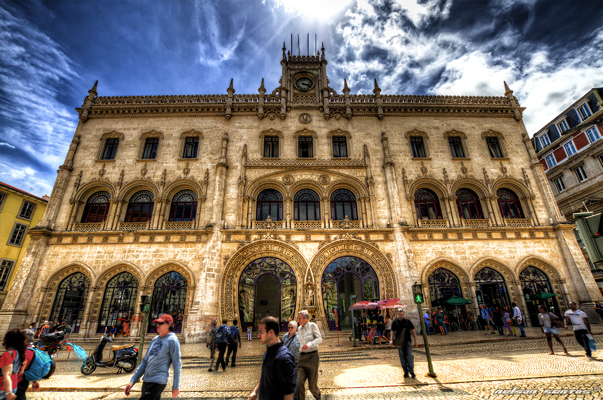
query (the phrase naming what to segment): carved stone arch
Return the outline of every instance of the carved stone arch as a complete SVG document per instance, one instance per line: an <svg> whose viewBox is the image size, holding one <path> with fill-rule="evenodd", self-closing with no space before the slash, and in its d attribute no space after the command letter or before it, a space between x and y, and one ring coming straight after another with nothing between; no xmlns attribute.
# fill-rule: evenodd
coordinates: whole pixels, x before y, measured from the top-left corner
<svg viewBox="0 0 603 400"><path fill-rule="evenodd" d="M76 201L86 202L90 196L99 191L107 191L110 195L110 199L114 199L116 196L116 191L114 186L110 182L103 180L94 180L87 183L80 188L76 193L74 197Z"/></svg>
<svg viewBox="0 0 603 400"><path fill-rule="evenodd" d="M442 183L437 180L433 178L427 177L423 177L415 180L411 183L408 190L409 196L413 198L417 190L425 188L434 191L441 201L442 201L449 197L449 194L447 189Z"/></svg>
<svg viewBox="0 0 603 400"><path fill-rule="evenodd" d="M530 256L519 262L515 270L516 275L518 280L522 271L529 266L535 267L543 271L549 278L552 282L554 280L559 281L563 280L561 274L548 262L536 256Z"/></svg>
<svg viewBox="0 0 603 400"><path fill-rule="evenodd" d="M260 132L259 137L261 141L265 136L276 136L283 140L284 136L284 135L282 131L275 130L271 128L267 130L265 130Z"/></svg>
<svg viewBox="0 0 603 400"><path fill-rule="evenodd" d="M273 178L268 179L260 177L247 186L246 191L246 196L256 199L259 194L264 190L268 189L272 189L276 190L282 194L283 198L291 196L290 190L284 186L281 181Z"/></svg>
<svg viewBox="0 0 603 400"><path fill-rule="evenodd" d="M365 185L353 178L344 178L335 180L328 185L324 191L329 199L333 193L335 191L339 189L346 189L353 193L357 201L364 197L369 196L369 193Z"/></svg>
<svg viewBox="0 0 603 400"><path fill-rule="evenodd" d="M125 136L124 135L123 133L114 130L109 132L108 132L101 135L100 140L103 141L107 139L116 139L123 140Z"/></svg>
<svg viewBox="0 0 603 400"><path fill-rule="evenodd" d="M422 137L427 140L428 136L426 132L415 129L414 130L406 132L405 134L405 138L408 139L411 137Z"/></svg>
<svg viewBox="0 0 603 400"><path fill-rule="evenodd" d="M316 278L315 287L316 304L322 304L322 287L320 284L324 271L330 262L340 257L347 256L354 256L362 259L368 263L373 269L377 275L381 299L395 298L399 297L398 283L395 271L388 259L378 248L361 240L350 238L345 238L331 242L319 250L312 259L309 265L309 269L306 273L306 280L310 277ZM316 314L324 317L324 310L322 306L317 306Z"/></svg>
<svg viewBox="0 0 603 400"><path fill-rule="evenodd" d="M259 240L245 246L236 251L229 260L224 268L220 284L220 303L218 319L224 318L231 319L238 319L239 314L238 293L238 283L242 272L253 260L263 257L274 257L280 259L288 264L296 275L297 285L296 307L298 311L302 304L303 283L304 285L303 277L308 265L304 256L296 249L292 246L283 242L276 240Z"/></svg>
<svg viewBox="0 0 603 400"><path fill-rule="evenodd" d="M159 278L168 272L175 271L183 275L187 280L187 284L189 289L194 289L196 285L193 272L185 265L183 263L176 261L169 261L164 263L157 267L147 274L144 284L140 285L146 289L152 289Z"/></svg>
<svg viewBox="0 0 603 400"><path fill-rule="evenodd" d="M294 184L289 188L290 197L293 199L298 191L305 189L309 189L316 192L320 199L324 198L327 194L323 187L319 185L318 180L313 180L303 179L305 180L295 181Z"/></svg>
<svg viewBox="0 0 603 400"><path fill-rule="evenodd" d="M165 139L164 138L164 136L163 132L156 131L154 130L150 130L152 131L145 132L140 135L139 139L142 140L143 140L147 138L158 138L161 140Z"/></svg>
<svg viewBox="0 0 603 400"><path fill-rule="evenodd" d="M473 283L475 275L482 269L488 267L493 269L500 273L504 278L507 283L513 283L517 281L517 277L512 269L502 262L494 258L490 257L486 257L479 260L470 268L469 273L470 278Z"/></svg>
<svg viewBox="0 0 603 400"><path fill-rule="evenodd" d="M472 299L472 293L469 276L464 269L451 260L447 259L438 259L433 261L424 268L421 277L421 284L425 295L427 309L432 307L432 301L429 288L429 276L435 271L440 268L448 270L457 276L460 282L461 291L462 296L467 299Z"/></svg>
<svg viewBox="0 0 603 400"><path fill-rule="evenodd" d="M90 312L91 320L98 320L101 305L105 292L105 288L109 280L118 274L124 272L128 272L138 279L139 284L138 297L141 293L141 285L143 281L144 274L140 268L131 263L123 261L119 261L104 269L104 270L98 277L92 286L96 289Z"/></svg>
<svg viewBox="0 0 603 400"><path fill-rule="evenodd" d="M507 150L506 141L504 136L501 132L495 131L490 129L490 130L483 132L482 133L482 139L483 139L485 143L488 137L494 137L498 139L498 142L501 149L503 158L508 158L509 154Z"/></svg>
<svg viewBox="0 0 603 400"><path fill-rule="evenodd" d="M61 267L52 275L48 278L46 285L41 288L45 294L41 310L40 319L43 320L49 319L52 312L52 308L57 294L60 283L66 278L71 275L78 272L83 274L89 278L91 283L91 287L95 277L94 271L87 265L81 262L75 261Z"/></svg>
<svg viewBox="0 0 603 400"><path fill-rule="evenodd" d="M554 293L562 296L557 296L556 298L561 309L565 309L569 306L566 304L565 289L563 288L564 278L557 269L553 267L550 263L537 256L529 256L518 263L515 271L517 278L517 280L520 284L520 275L523 270L529 266L532 266L537 268L544 272L548 277Z"/></svg>
<svg viewBox="0 0 603 400"><path fill-rule="evenodd" d="M529 190L524 183L512 177L505 176L507 177L501 177L495 180L492 187L492 191L495 196L497 191L497 190L503 188L511 189L518 195L520 199L531 198L531 194Z"/></svg>
<svg viewBox="0 0 603 400"><path fill-rule="evenodd" d="M180 137L182 139L184 139L188 137L199 137L200 140L204 138L204 137L203 133L194 129L191 129L191 130L183 132Z"/></svg>
<svg viewBox="0 0 603 400"><path fill-rule="evenodd" d="M465 189L470 189L476 193L479 196L480 200L483 200L491 195L488 189L483 183L478 180L474 178L465 177L457 180L453 183L450 191L452 196L456 196L456 192L460 189L467 188Z"/></svg>
<svg viewBox="0 0 603 400"><path fill-rule="evenodd" d="M463 288L471 282L468 273L461 267L453 261L448 259L441 259L435 260L428 264L423 270L421 280L423 285L428 285L428 279L431 274L436 270L440 268L446 269L454 273L459 279Z"/></svg>
<svg viewBox="0 0 603 400"><path fill-rule="evenodd" d="M448 139L450 137L460 137L463 139L467 139L467 137L465 133L460 131L457 131L453 129L451 130L446 132L445 131L443 135L444 139Z"/></svg>
<svg viewBox="0 0 603 400"><path fill-rule="evenodd" d="M57 290L59 286L63 279L70 275L75 273L80 272L89 277L91 281L91 283L95 281L96 275L93 270L89 266L84 263L77 261L75 261L63 266L58 268L55 273L51 275L47 281L46 285L41 288L44 289Z"/></svg>
<svg viewBox="0 0 603 400"><path fill-rule="evenodd" d="M171 201L174 196L180 191L188 189L194 191L197 195L198 199L202 198L204 194L202 187L199 183L191 179L180 179L170 183L162 192L161 198L165 200Z"/></svg>
<svg viewBox="0 0 603 400"><path fill-rule="evenodd" d="M138 192L143 190L147 190L153 193L155 199L159 198L159 189L153 181L146 179L138 179L127 184L120 190L118 196L118 200L128 202L133 195Z"/></svg>

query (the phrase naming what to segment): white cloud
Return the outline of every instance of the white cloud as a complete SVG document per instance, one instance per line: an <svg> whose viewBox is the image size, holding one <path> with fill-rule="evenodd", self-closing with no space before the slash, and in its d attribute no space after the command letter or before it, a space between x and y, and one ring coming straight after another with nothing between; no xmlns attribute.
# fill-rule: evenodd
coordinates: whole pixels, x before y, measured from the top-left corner
<svg viewBox="0 0 603 400"><path fill-rule="evenodd" d="M16 149L16 147L8 143L2 142L0 142L0 146L4 146L8 147L12 149Z"/></svg>
<svg viewBox="0 0 603 400"><path fill-rule="evenodd" d="M419 3L419 0L396 0L397 5L398 5L403 13L411 20L415 27L421 27L428 21L432 19L445 19L449 16L450 8L452 5L452 0L446 0L442 6L440 0L430 0Z"/></svg>

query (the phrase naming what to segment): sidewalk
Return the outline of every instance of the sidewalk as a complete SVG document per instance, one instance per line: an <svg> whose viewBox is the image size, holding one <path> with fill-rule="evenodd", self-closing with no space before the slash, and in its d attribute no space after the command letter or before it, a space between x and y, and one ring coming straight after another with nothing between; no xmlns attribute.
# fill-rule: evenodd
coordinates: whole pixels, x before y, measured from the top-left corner
<svg viewBox="0 0 603 400"><path fill-rule="evenodd" d="M464 345L484 343L539 340L546 342L545 337L540 328L525 328L526 338L514 338L502 336L497 333L493 335L484 331L468 331L452 332L445 336L433 334L428 336L429 346L434 347ZM339 332L339 339L336 332L327 332L328 336L323 338L323 342L320 347L322 353L335 353L369 349L378 350L387 348L389 344L384 341L381 348L374 345L367 347L366 342L357 340L357 347L353 347L353 343L349 338L351 331L346 332ZM209 351L204 343L182 343L181 348L182 358L209 358ZM242 347L238 352L238 356L260 356L265 352L265 347L259 341L255 332L254 339L249 341L243 336ZM88 340L84 343L78 342L76 338L72 342L83 347L89 356L96 347L99 340L92 342ZM603 324L591 325L593 335L603 335ZM574 337L571 328L567 330L563 329L559 332L561 337ZM68 355L66 351L60 351L57 360L66 360ZM422 335L417 334L417 339L420 347L424 347ZM129 341L117 339L115 344L124 344ZM137 339L134 344L137 349L140 342ZM145 345L145 351L148 346L148 341ZM108 356L108 345L105 351ZM71 355L70 360L75 356Z"/></svg>

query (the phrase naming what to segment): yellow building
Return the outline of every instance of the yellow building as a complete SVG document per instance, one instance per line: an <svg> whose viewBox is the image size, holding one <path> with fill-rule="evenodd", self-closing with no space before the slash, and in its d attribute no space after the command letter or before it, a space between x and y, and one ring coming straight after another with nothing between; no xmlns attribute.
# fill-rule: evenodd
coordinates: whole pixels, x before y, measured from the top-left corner
<svg viewBox="0 0 603 400"><path fill-rule="evenodd" d="M30 240L28 233L29 229L37 224L42 219L48 202L48 195L41 198L1 182L0 183L0 308L3 303Z"/></svg>

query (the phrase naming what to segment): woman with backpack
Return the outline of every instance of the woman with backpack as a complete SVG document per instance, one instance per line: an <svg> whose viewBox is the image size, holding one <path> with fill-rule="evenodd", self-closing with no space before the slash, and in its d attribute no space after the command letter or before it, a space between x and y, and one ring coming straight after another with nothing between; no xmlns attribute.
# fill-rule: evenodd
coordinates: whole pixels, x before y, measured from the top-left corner
<svg viewBox="0 0 603 400"><path fill-rule="evenodd" d="M213 373L213 365L215 357L216 347L216 343L215 339L216 333L216 326L217 322L214 318L210 325L209 332L206 341L206 345L210 352L210 365L208 371Z"/></svg>
<svg viewBox="0 0 603 400"><path fill-rule="evenodd" d="M6 351L0 357L0 367L2 371L0 378L0 400L15 400L17 388L17 375L23 360L25 360L25 342L26 338L20 329L14 329L7 332L4 337L2 344Z"/></svg>
<svg viewBox="0 0 603 400"><path fill-rule="evenodd" d="M39 389L39 378L48 379L54 371L54 361L48 357L44 357L45 354L39 350L37 352L33 345L34 336L35 332L31 329L22 331L26 338L25 341L26 348L25 353L25 360L18 375L16 398L18 400L26 400L26 392L29 386L31 378L32 388L35 392ZM51 363L49 371L45 376L40 376L46 373L47 366L41 364L46 364L49 362ZM35 358L37 354L39 358ZM40 359L42 356L44 360Z"/></svg>

